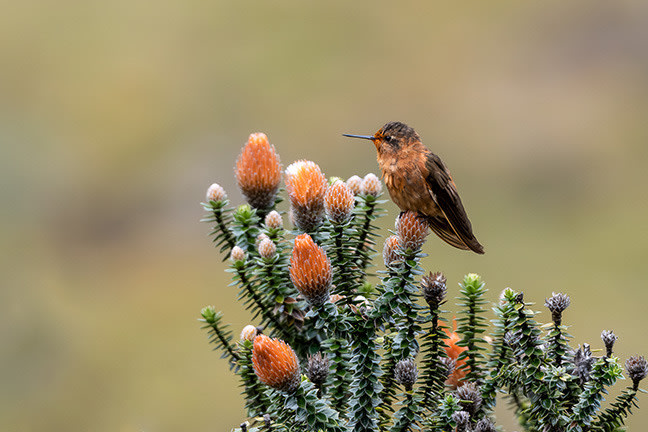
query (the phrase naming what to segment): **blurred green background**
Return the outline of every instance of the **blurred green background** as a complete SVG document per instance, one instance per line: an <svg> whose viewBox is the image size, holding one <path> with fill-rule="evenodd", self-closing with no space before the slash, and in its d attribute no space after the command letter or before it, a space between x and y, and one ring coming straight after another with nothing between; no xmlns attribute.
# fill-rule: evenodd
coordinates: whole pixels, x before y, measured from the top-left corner
<svg viewBox="0 0 648 432"><path fill-rule="evenodd" d="M431 237L426 246L425 268L445 271L452 289L467 271L483 274L493 300L507 285L521 292L540 309L552 291L568 292L573 304L564 316L576 345L587 341L599 350L601 329L613 329L620 337L616 351L622 360L635 353L648 354L645 275L648 258L648 2L579 0L567 2L473 1L463 2L143 1L5 1L0 16L0 93L2 288L0 300L0 431L127 431L228 430L244 419L237 383L217 353L211 352L197 320L201 306L215 303L237 331L249 322L207 236L210 227L199 223L204 192L214 180L225 187L235 205L242 201L233 179L232 166L249 132L266 131L285 165L300 157L317 161L326 174L343 177L377 171L373 146L341 137L342 132L369 134L391 119L409 123L450 167L486 256L458 251ZM648 428L648 397L640 395L641 410L629 421L630 431ZM389 203L384 232L391 226L398 210ZM513 430L503 412L499 422ZM539 321L551 319L544 310Z"/></svg>

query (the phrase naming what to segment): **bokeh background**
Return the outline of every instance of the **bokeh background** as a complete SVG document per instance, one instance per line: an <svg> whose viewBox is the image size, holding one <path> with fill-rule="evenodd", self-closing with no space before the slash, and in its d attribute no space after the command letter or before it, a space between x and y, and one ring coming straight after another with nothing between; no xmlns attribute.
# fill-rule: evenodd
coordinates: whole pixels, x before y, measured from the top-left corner
<svg viewBox="0 0 648 432"><path fill-rule="evenodd" d="M637 0L398 2L367 1L95 1L68 0L4 2L0 16L0 95L2 286L0 294L0 431L128 431L227 430L244 420L237 382L217 353L211 351L197 320L201 306L215 303L237 331L249 321L207 236L210 227L199 223L205 189L215 180L226 188L234 204L242 203L233 178L232 166L249 132L266 131L285 165L300 157L317 161L326 174L344 177L378 171L372 145L342 138L341 132L371 134L387 121L400 120L411 124L451 168L486 256L460 252L431 237L426 247L425 268L445 271L451 288L469 271L483 274L493 300L507 285L521 292L540 309L552 291L567 291L573 301L565 316L576 345L587 341L600 350L600 330L612 329L618 334L617 353L623 361L634 353L648 354L646 327L648 240L648 2ZM634 432L648 428L648 397L640 395L641 408L628 424ZM381 225L386 233L398 211L391 203ZM500 410L500 423L514 430L505 412ZM538 320L551 319L544 310Z"/></svg>

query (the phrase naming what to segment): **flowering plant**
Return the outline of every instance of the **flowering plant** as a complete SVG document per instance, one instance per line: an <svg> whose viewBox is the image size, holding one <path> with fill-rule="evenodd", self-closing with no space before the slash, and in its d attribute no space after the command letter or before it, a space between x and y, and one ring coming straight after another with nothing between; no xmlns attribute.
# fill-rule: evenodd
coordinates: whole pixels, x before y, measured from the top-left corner
<svg viewBox="0 0 648 432"><path fill-rule="evenodd" d="M496 430L493 411L499 395L509 400L522 429L533 432L586 431L620 431L636 400L640 382L648 373L648 362L641 356L630 357L624 366L632 384L605 408L603 402L607 390L623 375L619 360L612 352L617 336L608 330L601 333L606 355L594 357L588 343L572 350L561 315L571 302L567 294L555 293L544 302L552 315L552 323L541 325L534 320L535 313L519 292L506 288L492 308L495 316L489 329L486 316L485 284L479 275L468 274L460 283L458 319L449 327L443 308L448 290L443 273L425 273L420 264L429 227L415 212L403 212L396 220L395 233L385 239L382 254L385 270L377 272L378 282L372 285L369 272L379 233L373 221L384 214L381 183L375 175L327 180L316 163L302 160L291 164L285 171L292 229L284 229L284 217L278 210L281 167L277 153L264 134L252 134L236 164L236 179L248 203L231 209L224 189L215 183L207 190L204 221L213 225L213 241L230 260L230 271L254 323L245 327L237 343L213 305L201 309L202 321L212 341L242 382L248 417L236 431L377 431L484 432Z"/></svg>

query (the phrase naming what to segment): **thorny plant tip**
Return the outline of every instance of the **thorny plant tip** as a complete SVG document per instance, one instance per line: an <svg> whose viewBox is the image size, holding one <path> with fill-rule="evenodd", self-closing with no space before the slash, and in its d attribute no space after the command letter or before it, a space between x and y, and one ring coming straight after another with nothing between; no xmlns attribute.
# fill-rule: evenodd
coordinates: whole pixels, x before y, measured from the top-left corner
<svg viewBox="0 0 648 432"><path fill-rule="evenodd" d="M235 431L432 432L495 432L494 408L504 395L524 432L620 432L632 409L638 406L639 383L648 376L648 362L643 356L631 356L623 363L613 352L618 335L605 329L597 345L571 344L562 315L572 302L567 294L554 293L544 301L552 320L544 326L535 320L537 314L521 293L507 287L489 307L488 292L480 275L468 274L463 279L420 267L425 243L431 230L453 246L484 253L472 234L468 218L442 220L431 213L409 210L404 195L394 195L394 177L389 177L388 191L399 199L403 211L396 217L394 234L380 233L374 221L385 214L382 183L375 174L353 175L345 182L334 177L329 184L317 163L299 159L284 170L289 209L279 207L282 172L279 156L264 133L251 134L235 164L235 176L247 203L232 209L225 190L215 183L208 187L203 206L215 246L223 254L240 298L250 312L250 324L241 329L239 340L213 305L201 309L201 321L209 339L241 381L247 416ZM381 163L398 142L419 148L418 134L400 122L389 123L374 136L356 136L374 141ZM625 374L631 384L618 396L610 399L607 391ZM448 316L443 306L453 296L458 302L456 317ZM465 231L451 231L447 221L465 223ZM448 171L440 164L436 172L443 175ZM376 251L376 244L383 244L381 257ZM427 164L438 160L428 154Z"/></svg>

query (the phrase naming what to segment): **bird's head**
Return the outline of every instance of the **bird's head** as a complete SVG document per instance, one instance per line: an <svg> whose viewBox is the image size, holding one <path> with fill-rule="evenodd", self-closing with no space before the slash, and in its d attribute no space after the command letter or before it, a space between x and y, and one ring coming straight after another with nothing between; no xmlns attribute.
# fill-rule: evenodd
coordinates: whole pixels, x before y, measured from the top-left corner
<svg viewBox="0 0 648 432"><path fill-rule="evenodd" d="M344 136L371 140L374 144L379 154L388 153L395 153L402 149L406 148L411 145L420 144L420 137L412 128L401 122L388 122L373 135L361 135L343 134Z"/></svg>

